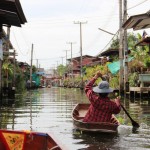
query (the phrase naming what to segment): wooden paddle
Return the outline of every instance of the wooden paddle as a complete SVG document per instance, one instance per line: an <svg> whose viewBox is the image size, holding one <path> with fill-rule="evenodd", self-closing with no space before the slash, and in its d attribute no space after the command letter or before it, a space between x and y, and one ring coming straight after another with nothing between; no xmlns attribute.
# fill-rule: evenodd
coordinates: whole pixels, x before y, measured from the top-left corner
<svg viewBox="0 0 150 150"><path fill-rule="evenodd" d="M139 128L140 126L138 123L133 120L127 111L121 103L121 106L122 108L130 119L132 123L132 126L135 128ZM106 74L105 76L103 76L101 77L103 81L107 81L108 78ZM119 95L117 94L119 93L115 93L115 96Z"/></svg>
<svg viewBox="0 0 150 150"><path fill-rule="evenodd" d="M132 126L135 128L139 128L140 126L138 123L133 120L127 111L121 103L121 106L122 108L130 119L132 123Z"/></svg>
<svg viewBox="0 0 150 150"><path fill-rule="evenodd" d="M126 114L130 119L132 123L132 126L135 128L139 128L140 126L138 123L133 120L125 108L122 104L120 104L122 108L125 112ZM115 93L115 96L119 95L117 94L119 93ZM121 96L118 97L121 99Z"/></svg>

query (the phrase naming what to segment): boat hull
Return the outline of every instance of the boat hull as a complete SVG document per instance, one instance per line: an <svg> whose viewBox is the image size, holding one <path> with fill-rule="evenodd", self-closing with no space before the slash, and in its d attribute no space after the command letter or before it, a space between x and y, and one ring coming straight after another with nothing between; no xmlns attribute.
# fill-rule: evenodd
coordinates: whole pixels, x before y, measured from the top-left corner
<svg viewBox="0 0 150 150"><path fill-rule="evenodd" d="M24 150L49 150L47 149L56 150L61 150L65 149L56 141L56 139L54 140L53 136L49 135L51 134L36 132L27 131L23 131L5 130L0 130L0 150L9 150L13 149Z"/></svg>
<svg viewBox="0 0 150 150"><path fill-rule="evenodd" d="M83 122L83 118L84 118L87 112L90 105L91 104L84 104L78 103L80 104L77 104L74 108L72 112L72 115L73 123L76 129L78 129L82 131L89 132L100 132L113 133L117 133L118 124L111 123L105 122L90 122L92 123L87 122Z"/></svg>

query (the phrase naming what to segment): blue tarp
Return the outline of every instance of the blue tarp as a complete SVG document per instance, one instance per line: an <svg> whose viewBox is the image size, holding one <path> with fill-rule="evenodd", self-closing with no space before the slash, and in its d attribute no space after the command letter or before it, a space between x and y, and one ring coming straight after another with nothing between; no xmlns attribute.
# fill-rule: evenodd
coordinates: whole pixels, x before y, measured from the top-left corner
<svg viewBox="0 0 150 150"><path fill-rule="evenodd" d="M108 64L108 68L112 74L115 74L119 71L120 67L120 63L121 62L118 61Z"/></svg>
<svg viewBox="0 0 150 150"><path fill-rule="evenodd" d="M39 75L38 75L35 73L33 73L32 76L32 81L35 81L37 87L38 86L40 85L40 79Z"/></svg>
<svg viewBox="0 0 150 150"><path fill-rule="evenodd" d="M120 69L120 61L118 61L108 64L108 68L112 74L114 74L118 73L118 72ZM134 57L130 57L129 59L128 57L128 62L130 62L133 58ZM123 62L123 64L124 64L124 63Z"/></svg>

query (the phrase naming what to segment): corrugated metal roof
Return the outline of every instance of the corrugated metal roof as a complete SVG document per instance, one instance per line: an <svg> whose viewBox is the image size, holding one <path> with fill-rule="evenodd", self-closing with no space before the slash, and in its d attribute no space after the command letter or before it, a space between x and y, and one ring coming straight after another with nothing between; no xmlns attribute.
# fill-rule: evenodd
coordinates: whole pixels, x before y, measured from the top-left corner
<svg viewBox="0 0 150 150"><path fill-rule="evenodd" d="M115 55L119 55L119 49L108 49L105 51L100 53L99 56L106 56Z"/></svg>
<svg viewBox="0 0 150 150"><path fill-rule="evenodd" d="M12 12L17 13L18 16L21 23L22 24L23 24L28 21L26 19L23 11L19 0L0 0L0 9Z"/></svg>
<svg viewBox="0 0 150 150"><path fill-rule="evenodd" d="M0 24L6 24L11 26L11 25L19 27L21 27L21 24L17 14L16 13L3 10L0 9Z"/></svg>
<svg viewBox="0 0 150 150"><path fill-rule="evenodd" d="M133 28L133 30L138 30L148 28L150 28L150 9L149 11L143 14L142 14L131 16L129 18L123 25L122 27L125 29L129 29Z"/></svg>
<svg viewBox="0 0 150 150"><path fill-rule="evenodd" d="M82 56L83 60L85 58L98 58L93 56L88 55L84 55ZM77 56L79 57L73 57L72 59L75 60L80 60L81 56ZM69 59L66 60L70 61L71 59L70 57Z"/></svg>

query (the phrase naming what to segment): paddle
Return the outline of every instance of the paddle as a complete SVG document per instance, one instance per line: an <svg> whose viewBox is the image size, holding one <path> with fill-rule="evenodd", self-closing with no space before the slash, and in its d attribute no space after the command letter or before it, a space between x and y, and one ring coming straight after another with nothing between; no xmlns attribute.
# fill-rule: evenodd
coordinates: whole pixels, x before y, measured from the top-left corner
<svg viewBox="0 0 150 150"><path fill-rule="evenodd" d="M139 128L140 126L137 122L133 120L125 108L122 104L120 104L122 108L126 114L130 119L132 123L132 126L135 128ZM115 94L116 96L116 93Z"/></svg>
<svg viewBox="0 0 150 150"><path fill-rule="evenodd" d="M135 128L139 128L140 126L138 123L133 120L127 111L121 103L121 106L122 108L130 119L132 123L132 126ZM101 77L103 81L108 81L108 76L106 75L104 75ZM115 93L116 96L119 94Z"/></svg>
<svg viewBox="0 0 150 150"><path fill-rule="evenodd" d="M122 104L120 104L122 108L126 114L130 119L132 123L132 126L135 128L139 128L140 126L137 122L133 120L125 108ZM115 94L116 96L116 93Z"/></svg>
<svg viewBox="0 0 150 150"><path fill-rule="evenodd" d="M130 119L132 123L132 126L136 128L139 128L140 126L138 123L133 120L127 111L121 103L121 106L122 108Z"/></svg>

